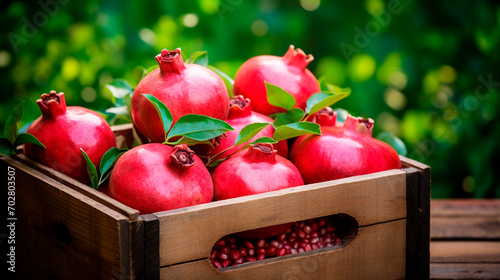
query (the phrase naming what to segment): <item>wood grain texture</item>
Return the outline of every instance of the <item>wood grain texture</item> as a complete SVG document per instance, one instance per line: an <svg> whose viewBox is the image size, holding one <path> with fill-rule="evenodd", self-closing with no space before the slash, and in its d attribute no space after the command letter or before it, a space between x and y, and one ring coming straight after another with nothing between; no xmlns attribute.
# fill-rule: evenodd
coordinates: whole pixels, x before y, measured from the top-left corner
<svg viewBox="0 0 500 280"><path fill-rule="evenodd" d="M490 241L471 241L467 242L453 241L434 241L430 244L431 258L431 263L469 263L492 262L500 263L500 242Z"/></svg>
<svg viewBox="0 0 500 280"><path fill-rule="evenodd" d="M431 275L431 279L439 280L450 279L500 279L500 263L466 263L468 264L460 263L443 264L437 263L432 263L430 266Z"/></svg>
<svg viewBox="0 0 500 280"><path fill-rule="evenodd" d="M496 216L488 216L479 215L475 217L469 215L462 217L453 216L449 217L443 216L433 216L431 220L431 238L434 240L444 239L449 240L500 240L500 213Z"/></svg>
<svg viewBox="0 0 500 280"><path fill-rule="evenodd" d="M21 278L30 279L109 279L113 276L117 278L130 274L128 240L123 240L123 232L127 233L128 225L127 217L84 195L50 178L35 170L28 168L11 158L1 158L2 163L16 168L16 190L16 241L17 271L21 272Z"/></svg>
<svg viewBox="0 0 500 280"><path fill-rule="evenodd" d="M359 228L358 236L345 248L334 250L327 248L309 252L240 265L225 271L221 272L214 268L208 258L196 261L161 268L161 279L280 279L316 279L320 280L341 279L403 279L405 275L405 269L406 219Z"/></svg>
<svg viewBox="0 0 500 280"><path fill-rule="evenodd" d="M437 216L454 217L461 217L470 216L474 217L483 216L491 216L496 217L500 216L500 199L435 199L431 203L431 214L433 218Z"/></svg>
<svg viewBox="0 0 500 280"><path fill-rule="evenodd" d="M159 246L159 222L156 216L152 214L142 215L140 217L144 222L144 252L145 274L145 279L150 279L152 280L159 279L160 275Z"/></svg>
<svg viewBox="0 0 500 280"><path fill-rule="evenodd" d="M400 170L392 170L383 172L297 187L255 195L242 197L158 213L154 213L159 218L160 228L160 265L162 266L205 258L209 253L214 243L224 235L260 227L279 224L340 213L345 213L355 218L361 226L399 219L406 217L406 174Z"/></svg>

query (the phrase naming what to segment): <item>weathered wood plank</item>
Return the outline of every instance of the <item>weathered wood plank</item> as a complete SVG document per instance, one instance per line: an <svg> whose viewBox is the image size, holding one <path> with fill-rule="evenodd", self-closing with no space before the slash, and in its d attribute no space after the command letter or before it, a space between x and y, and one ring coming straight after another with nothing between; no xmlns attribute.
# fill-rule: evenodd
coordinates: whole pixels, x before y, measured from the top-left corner
<svg viewBox="0 0 500 280"><path fill-rule="evenodd" d="M470 241L466 242L456 241L434 241L430 243L431 259L431 263L478 263L495 262L500 263L500 242L490 241Z"/></svg>
<svg viewBox="0 0 500 280"><path fill-rule="evenodd" d="M500 213L496 216L486 216L478 215L477 217L469 216L459 217L453 216L451 217L435 216L431 219L431 238L434 240L442 239L481 240L500 240Z"/></svg>
<svg viewBox="0 0 500 280"><path fill-rule="evenodd" d="M141 215L140 217L144 222L144 256L143 256L145 264L145 279L150 279L152 280L159 279L160 275L160 270L159 249L160 251L159 242L159 222L157 217L151 213L147 215Z"/></svg>
<svg viewBox="0 0 500 280"><path fill-rule="evenodd" d="M450 279L500 279L500 263L435 263L430 264L431 279L439 280Z"/></svg>
<svg viewBox="0 0 500 280"><path fill-rule="evenodd" d="M433 218L436 216L443 216L450 217L455 216L459 217L470 216L476 217L481 216L493 216L497 217L500 216L500 199L440 199L438 200L432 200L431 205L431 214Z"/></svg>
<svg viewBox="0 0 500 280"><path fill-rule="evenodd" d="M320 280L341 279L403 279L405 275L405 269L406 219L360 228L357 237L345 248L334 250L327 248L296 255L291 255L262 262L250 263L234 267L228 270L221 272L214 268L208 258L202 260L165 267L161 267L161 279L165 280L170 279L316 279Z"/></svg>
<svg viewBox="0 0 500 280"><path fill-rule="evenodd" d="M199 259L206 257L215 242L224 235L255 228L340 213L346 213L355 218L361 226L398 219L406 218L406 173L400 170L392 170L383 172L297 187L250 196L242 197L179 209L157 213L160 224L160 265L162 266ZM183 228L187 230L178 230Z"/></svg>

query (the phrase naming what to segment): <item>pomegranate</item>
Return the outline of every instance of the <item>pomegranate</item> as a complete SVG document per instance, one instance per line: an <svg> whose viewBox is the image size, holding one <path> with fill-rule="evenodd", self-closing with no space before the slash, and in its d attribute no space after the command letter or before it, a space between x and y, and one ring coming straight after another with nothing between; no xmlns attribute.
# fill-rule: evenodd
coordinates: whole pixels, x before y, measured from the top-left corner
<svg viewBox="0 0 500 280"><path fill-rule="evenodd" d="M346 119L343 126L335 126L335 121L332 117L324 116L317 117L316 120L321 125L322 135L307 135L299 137L295 142L290 153L290 159L297 167L300 171L306 183L314 183L370 173L392 169L397 169L401 168L401 163L397 152L389 145L377 139L372 138L372 132L374 121L371 119L356 118L349 115Z"/></svg>
<svg viewBox="0 0 500 280"><path fill-rule="evenodd" d="M169 109L172 115L173 120L173 124L181 117L188 114L197 114L204 115L218 119L225 120L227 116L229 108L229 97L226 86L221 78L214 72L205 67L195 64L184 64L181 54L180 48L173 51L169 51L165 49L160 54L155 57L160 67L152 71L140 81L133 93L131 101L131 112L134 123L139 131L154 142L163 142L165 139L165 132L162 126L161 121L154 107L142 94L151 94L164 103Z"/></svg>
<svg viewBox="0 0 500 280"><path fill-rule="evenodd" d="M240 95L233 97L230 101L230 107L228 116L226 122L232 126L234 130L226 132L224 137L219 137L214 149L210 147L209 151L204 153L211 155L214 155L232 146L241 130L246 126L253 123L274 123L272 118L256 112L252 112L251 100ZM272 137L274 132L275 131L271 124L262 130L254 137L249 141L250 143L261 137ZM280 141L272 146L278 151L278 154L286 158L288 154L288 146L286 141ZM243 143L232 148L221 154L218 158L223 158L241 149L246 143Z"/></svg>
<svg viewBox="0 0 500 280"><path fill-rule="evenodd" d="M263 114L268 115L285 111L285 109L270 105L267 99L267 93L264 81L276 85L280 87L292 95L296 101L296 107L305 109L307 99L312 95L321 91L319 83L316 78L306 67L313 59L312 55L307 55L300 49L295 49L292 44L283 57L264 55L254 57L246 61L237 72L234 81L233 91L235 95L242 95L252 100L253 104L253 110Z"/></svg>
<svg viewBox="0 0 500 280"><path fill-rule="evenodd" d="M28 143L24 144L24 155L69 176L83 183L87 183L90 179L86 166L86 162L80 149L81 147L87 154L94 165L98 166L104 153L111 148L116 146L115 137L108 123L97 113L85 108L76 106L70 106L66 107L64 93L57 93L53 90L48 94L42 94L41 99L37 99L37 103L43 115L36 119L28 128L27 132L35 136L46 148Z"/></svg>
<svg viewBox="0 0 500 280"><path fill-rule="evenodd" d="M322 217L293 223L293 226L277 236L265 239L245 239L233 234L224 236L215 243L212 249L210 256L212 263L216 268L220 268L237 265L242 263L303 252L326 247L332 247L342 243L342 239L348 232L350 228L349 222L345 215L335 215L334 216Z"/></svg>
<svg viewBox="0 0 500 280"><path fill-rule="evenodd" d="M215 200L220 200L277 190L303 185L303 180L298 170L290 161L278 155L276 150L274 150L272 144L266 143L260 143L252 145L246 150L236 153L217 167L212 174L215 192L214 197ZM284 231L292 225L290 222L286 224L267 227L246 231L239 234L239 236L247 238L264 238L276 235Z"/></svg>
<svg viewBox="0 0 500 280"><path fill-rule="evenodd" d="M213 197L213 184L209 173L198 156L184 144L173 147L163 144L151 143L138 146L128 151L119 158L111 174L108 193L112 197L128 206L138 210L142 215L204 203L211 202Z"/></svg>

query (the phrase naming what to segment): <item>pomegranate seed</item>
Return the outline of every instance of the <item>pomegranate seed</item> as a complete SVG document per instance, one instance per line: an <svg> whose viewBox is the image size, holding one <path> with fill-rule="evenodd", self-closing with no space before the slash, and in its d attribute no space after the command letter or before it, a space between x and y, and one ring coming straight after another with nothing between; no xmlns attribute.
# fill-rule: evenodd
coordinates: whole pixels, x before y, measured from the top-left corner
<svg viewBox="0 0 500 280"><path fill-rule="evenodd" d="M300 248L296 250L298 251L296 252L301 253L305 251L304 248Z"/></svg>
<svg viewBox="0 0 500 280"><path fill-rule="evenodd" d="M335 243L333 244L337 245L341 243L341 241L339 237L335 237L333 242L331 243Z"/></svg>
<svg viewBox="0 0 500 280"><path fill-rule="evenodd" d="M278 241L274 240L270 242L270 246L278 248L276 247L279 247L280 243Z"/></svg>
<svg viewBox="0 0 500 280"><path fill-rule="evenodd" d="M223 253L228 254L230 254L228 253L232 250L231 249L230 247L226 245L227 246L223 246L220 251Z"/></svg>
<svg viewBox="0 0 500 280"><path fill-rule="evenodd" d="M212 260L216 259L218 252L216 250L212 250L210 257Z"/></svg>
<svg viewBox="0 0 500 280"><path fill-rule="evenodd" d="M279 235L277 239L278 239L279 242L284 242L286 239L286 235L287 234L283 233Z"/></svg>
<svg viewBox="0 0 500 280"><path fill-rule="evenodd" d="M266 241L265 239L261 239L259 240L258 240L256 245L257 245L258 248L262 248L265 247Z"/></svg>
<svg viewBox="0 0 500 280"><path fill-rule="evenodd" d="M309 251L313 249L312 248L310 244L307 244L304 248L305 251Z"/></svg>
<svg viewBox="0 0 500 280"><path fill-rule="evenodd" d="M226 243L224 239L219 239L221 240L217 241L216 245L220 247L224 246Z"/></svg>
<svg viewBox="0 0 500 280"><path fill-rule="evenodd" d="M286 230L285 233L286 234L291 233L292 232L292 228L290 228Z"/></svg>
<svg viewBox="0 0 500 280"><path fill-rule="evenodd" d="M293 243L293 247L294 249L298 249L299 248L299 244L301 244L297 241Z"/></svg>
<svg viewBox="0 0 500 280"><path fill-rule="evenodd" d="M292 243L296 241L296 238L290 238L287 240L291 243Z"/></svg>
<svg viewBox="0 0 500 280"><path fill-rule="evenodd" d="M217 256L218 259L221 260L227 260L229 258L227 254L222 252L219 252Z"/></svg>
<svg viewBox="0 0 500 280"><path fill-rule="evenodd" d="M317 231L319 228L318 224L317 223L313 223L312 225L311 223L311 228L313 232Z"/></svg>
<svg viewBox="0 0 500 280"><path fill-rule="evenodd" d="M232 237L230 238L229 239L229 243L231 244L235 244L236 242L236 238Z"/></svg>
<svg viewBox="0 0 500 280"><path fill-rule="evenodd" d="M235 244L231 244L230 247L232 249L238 249L238 246Z"/></svg>
<svg viewBox="0 0 500 280"><path fill-rule="evenodd" d="M319 238L317 237L313 238L311 238L310 243L315 244L313 243L318 243L319 242Z"/></svg>
<svg viewBox="0 0 500 280"><path fill-rule="evenodd" d="M316 238L320 235L317 233L319 232L315 231L311 233L311 237Z"/></svg>
<svg viewBox="0 0 500 280"><path fill-rule="evenodd" d="M299 229L297 232L298 237L302 239L303 238L305 238L306 234L303 230Z"/></svg>
<svg viewBox="0 0 500 280"><path fill-rule="evenodd" d="M312 250L318 249L319 248L317 244L312 244L311 246Z"/></svg>
<svg viewBox="0 0 500 280"><path fill-rule="evenodd" d="M297 233L295 232L293 232L289 234L288 237L289 240L292 238L296 239L297 237Z"/></svg>
<svg viewBox="0 0 500 280"><path fill-rule="evenodd" d="M237 250L233 250L235 249L231 250L230 255L231 259L235 260L235 261L239 259L240 259L241 255L239 251Z"/></svg>
<svg viewBox="0 0 500 280"><path fill-rule="evenodd" d="M319 227L323 227L325 226L327 222L326 223L326 219L322 218L320 220L319 218L318 225Z"/></svg>
<svg viewBox="0 0 500 280"><path fill-rule="evenodd" d="M320 231L320 235L323 236L326 234L326 228L322 228Z"/></svg>
<svg viewBox="0 0 500 280"><path fill-rule="evenodd" d="M221 263L220 262L216 260L216 261L213 262L213 264L217 269L218 267L218 269L223 267Z"/></svg>
<svg viewBox="0 0 500 280"><path fill-rule="evenodd" d="M332 241L333 240L329 237L326 237L323 242L326 243L331 243Z"/></svg>
<svg viewBox="0 0 500 280"><path fill-rule="evenodd" d="M248 255L250 256L254 256L255 254L255 249L251 248L253 249L249 249L248 251Z"/></svg>
<svg viewBox="0 0 500 280"><path fill-rule="evenodd" d="M242 247L240 247L239 252L241 256L242 257L244 258L248 256L248 252L246 248Z"/></svg>
<svg viewBox="0 0 500 280"><path fill-rule="evenodd" d="M303 227L303 229L305 232L310 234L312 231L312 230L311 226L307 225Z"/></svg>
<svg viewBox="0 0 500 280"><path fill-rule="evenodd" d="M228 267L231 263L231 261L227 259L223 261L222 264L223 267Z"/></svg>
<svg viewBox="0 0 500 280"><path fill-rule="evenodd" d="M257 255L265 255L266 253L266 249L264 248L259 248L257 251Z"/></svg>
<svg viewBox="0 0 500 280"><path fill-rule="evenodd" d="M234 266L235 265L241 264L245 262L245 259L244 258L240 258L236 260L235 260L232 265Z"/></svg>
<svg viewBox="0 0 500 280"><path fill-rule="evenodd" d="M335 227L331 225L330 225L326 227L326 231L329 232L334 232L335 231Z"/></svg>
<svg viewBox="0 0 500 280"><path fill-rule="evenodd" d="M268 257L272 257L276 254L277 248L273 246L269 246L268 248L267 246L266 255Z"/></svg>
<svg viewBox="0 0 500 280"><path fill-rule="evenodd" d="M299 248L305 248L308 244L309 246L309 244L305 242L301 242L299 246Z"/></svg>
<svg viewBox="0 0 500 280"><path fill-rule="evenodd" d="M290 254L297 254L298 252L298 250L293 248L290 249Z"/></svg>
<svg viewBox="0 0 500 280"><path fill-rule="evenodd" d="M243 245L244 247L248 249L252 249L254 248L254 244L248 240L245 240L244 244Z"/></svg>
<svg viewBox="0 0 500 280"><path fill-rule="evenodd" d="M302 228L306 225L304 221L300 222L298 227Z"/></svg>
<svg viewBox="0 0 500 280"><path fill-rule="evenodd" d="M281 248L276 251L276 256L282 256L286 254L287 250L285 248Z"/></svg>
<svg viewBox="0 0 500 280"><path fill-rule="evenodd" d="M257 260L262 260L266 258L266 255L264 254L259 254L256 259Z"/></svg>
<svg viewBox="0 0 500 280"><path fill-rule="evenodd" d="M246 261L249 262L256 261L256 258L252 256L248 256L247 258L246 256Z"/></svg>

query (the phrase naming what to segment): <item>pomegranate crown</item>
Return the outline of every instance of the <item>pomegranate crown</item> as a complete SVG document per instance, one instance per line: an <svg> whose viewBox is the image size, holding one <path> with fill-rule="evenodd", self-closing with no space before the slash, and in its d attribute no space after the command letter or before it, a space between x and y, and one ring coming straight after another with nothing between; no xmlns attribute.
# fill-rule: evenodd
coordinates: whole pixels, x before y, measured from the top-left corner
<svg viewBox="0 0 500 280"><path fill-rule="evenodd" d="M50 90L49 94L44 93L40 96L42 97L36 101L42 113L42 118L48 118L53 119L58 116L66 113L66 104L64 94L63 92L58 93L54 90Z"/></svg>
<svg viewBox="0 0 500 280"><path fill-rule="evenodd" d="M305 70L308 65L314 58L312 54L306 55L300 48L294 49L294 45L290 45L289 49L288 50L283 57L283 59L287 64L292 65L293 65L300 68L301 70Z"/></svg>
<svg viewBox="0 0 500 280"><path fill-rule="evenodd" d="M155 58L159 65L160 71L162 74L171 73L175 73L180 74L186 67L184 64L182 57L181 51L180 47L172 51L168 51L167 49L163 49L160 54L158 54Z"/></svg>
<svg viewBox="0 0 500 280"><path fill-rule="evenodd" d="M230 102L230 106L229 113L227 118L232 119L242 117L250 116L252 108L251 107L251 103L250 99L246 98L241 95L238 95L231 98Z"/></svg>
<svg viewBox="0 0 500 280"><path fill-rule="evenodd" d="M337 112L333 111L334 110L329 107L325 107L316 113L313 121L320 125L322 127L336 126Z"/></svg>
<svg viewBox="0 0 500 280"><path fill-rule="evenodd" d="M174 147L174 148L170 154L171 159L172 157L172 162L183 169L187 169L194 165L196 163L193 157L195 154L186 144L182 144Z"/></svg>
<svg viewBox="0 0 500 280"><path fill-rule="evenodd" d="M359 133L365 134L371 136L372 136L372 132L374 123L374 120L370 118L366 119L365 119L361 117L354 117L350 115L348 115L344 123L344 128L347 130L357 131Z"/></svg>
<svg viewBox="0 0 500 280"><path fill-rule="evenodd" d="M270 143L258 143L256 144L251 144L245 156L247 158L254 162L268 162L272 163L276 162L276 158L277 150L274 149L272 144Z"/></svg>

